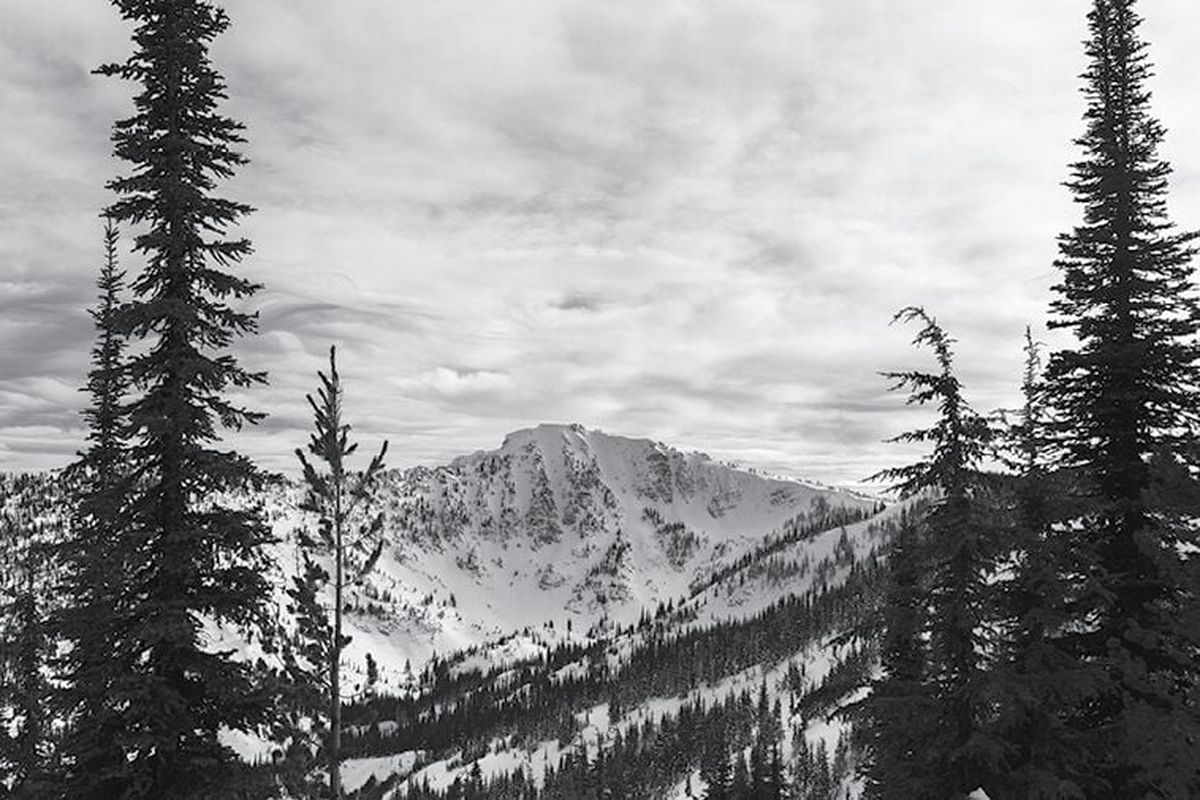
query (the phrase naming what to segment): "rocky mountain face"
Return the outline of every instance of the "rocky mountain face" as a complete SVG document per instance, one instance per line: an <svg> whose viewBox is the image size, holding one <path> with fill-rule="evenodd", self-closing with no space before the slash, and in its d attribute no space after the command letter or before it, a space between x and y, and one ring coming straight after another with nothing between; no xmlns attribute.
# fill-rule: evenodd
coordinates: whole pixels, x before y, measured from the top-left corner
<svg viewBox="0 0 1200 800"><path fill-rule="evenodd" d="M380 568L358 592L348 662L361 664L369 647L379 665L411 663L415 670L349 710L347 785L374 787L367 796L385 798L520 797L527 779L550 797L591 797L597 764L624 761L622 777L607 776L613 796L691 798L712 778L703 763L712 753L749 754L756 746L777 747L803 797L856 796L851 725L831 713L865 687L877 658L867 624L883 552L897 509L848 492L763 476L654 442L613 436L575 426L545 425L509 434L499 449L458 458L445 467L392 473L378 495L386 514L389 550ZM753 698L759 705L758 722L745 721ZM654 738L654 749L632 745L638 736ZM762 723L764 703L775 722ZM626 780L650 781L634 790Z"/></svg>
<svg viewBox="0 0 1200 800"><path fill-rule="evenodd" d="M524 654L567 637L625 625L667 603L679 603L767 541L814 520L836 516L855 520L875 510L876 501L843 491L764 476L647 440L614 436L572 425L545 425L509 434L498 449L460 457L443 467L392 471L384 479L375 501L384 514L388 544L378 569L351 594L355 640L347 656L362 663L368 651L383 668L423 664L435 652L443 654L508 637L509 646ZM296 528L307 523L294 510L294 490L286 489L268 503L287 551ZM521 631L537 632L515 646L510 636ZM281 564L294 564L294 555L283 552Z"/></svg>

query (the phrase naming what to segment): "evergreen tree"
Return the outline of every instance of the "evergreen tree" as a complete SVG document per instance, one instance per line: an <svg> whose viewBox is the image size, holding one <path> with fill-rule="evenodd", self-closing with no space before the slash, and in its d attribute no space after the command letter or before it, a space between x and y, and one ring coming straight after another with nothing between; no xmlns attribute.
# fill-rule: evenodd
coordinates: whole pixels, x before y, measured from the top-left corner
<svg viewBox="0 0 1200 800"><path fill-rule="evenodd" d="M46 543L26 514L19 510L15 514L5 513L0 518L0 546L4 551L0 581L0 786L8 786L16 799L27 800L51 797L51 740L46 711L51 694L45 673L51 642L47 618L48 559Z"/></svg>
<svg viewBox="0 0 1200 800"><path fill-rule="evenodd" d="M281 707L273 739L281 748L275 771L278 780L288 793L301 797L318 797L327 781L319 760L320 751L328 739L330 667L333 639L328 613L320 601L320 594L329 581L329 574L310 554L316 545L302 533L301 547L302 571L292 577L292 585L286 590L289 598L288 611L297 626L294 639L285 643L281 650L283 667L276 696Z"/></svg>
<svg viewBox="0 0 1200 800"><path fill-rule="evenodd" d="M767 777L762 797L766 800L782 800L789 796L790 787L785 774L780 742L773 742L768 751L769 756Z"/></svg>
<svg viewBox="0 0 1200 800"><path fill-rule="evenodd" d="M379 678L378 665L371 653L366 653L366 680L365 689L366 693L371 694L376 691Z"/></svg>
<svg viewBox="0 0 1200 800"><path fill-rule="evenodd" d="M928 594L917 521L904 510L888 553L888 568L882 606L883 628L880 652L882 676L873 683L871 694L865 702L862 711L867 722L869 757L866 778L866 797L882 800L895 800L923 796L931 774L925 733L933 722L931 689L926 683L927 654L923 636L926 627Z"/></svg>
<svg viewBox="0 0 1200 800"><path fill-rule="evenodd" d="M895 388L910 390L909 404L936 403L939 417L934 426L900 434L894 441L931 444L931 454L915 464L883 471L876 477L898 481L897 488L903 498L926 492L933 499L921 522L926 542L918 562L927 573L928 647L923 683L931 697L922 747L932 757L931 769L910 771L907 776L923 789L917 796L951 796L972 791L1000 769L1001 746L987 731L990 702L986 673L993 644L986 632L991 616L986 581L998 558L991 490L979 466L988 453L993 433L990 423L968 406L953 368L952 340L922 308L908 307L896 314L895 321L916 321L922 325L913 344L932 347L939 367L937 372L910 371L885 373ZM891 656L899 675L908 679L920 655L900 652L912 648L912 635L902 627L913 624L916 614L903 609L891 619L900 626ZM924 705L917 687L904 686L903 710L884 711L893 719L919 712ZM893 582L893 591L910 591L911 575ZM893 570L912 570L905 552Z"/></svg>
<svg viewBox="0 0 1200 800"><path fill-rule="evenodd" d="M783 786L780 746L782 731L780 718L781 712L778 702L772 708L767 695L767 687L765 682L760 685L760 689L756 712L756 731L755 740L750 755L750 796L764 800L777 800L782 796Z"/></svg>
<svg viewBox="0 0 1200 800"><path fill-rule="evenodd" d="M810 769L810 780L805 797L809 800L834 800L834 794L836 783L831 771L826 741L821 737L813 751Z"/></svg>
<svg viewBox="0 0 1200 800"><path fill-rule="evenodd" d="M750 796L751 781L750 770L745 754L739 751L733 754L733 770L730 784L729 795L732 800L744 800Z"/></svg>
<svg viewBox="0 0 1200 800"><path fill-rule="evenodd" d="M1081 554L1078 568L1064 564L1062 577L1076 590L1077 624L1068 637L1087 674L1077 683L1089 696L1069 712L1071 726L1086 738L1078 771L1096 777L1088 794L1118 797L1200 797L1195 749L1200 741L1197 682L1200 671L1200 618L1196 615L1197 561L1185 552L1196 543L1193 521L1199 508L1194 476L1200 464L1195 443L1200 383L1200 317L1191 270L1197 232L1176 232L1165 210L1170 166L1157 155L1165 130L1149 111L1149 67L1135 0L1095 0L1088 18L1085 131L1076 143L1085 151L1068 184L1083 209L1083 222L1059 239L1061 279L1053 301L1051 327L1067 329L1079 344L1053 353L1047 370L1047 397L1055 415L1061 455L1058 466L1080 475L1083 498L1092 506L1060 529L1065 551Z"/></svg>
<svg viewBox="0 0 1200 800"><path fill-rule="evenodd" d="M125 368L125 338L118 328L125 273L118 268L117 249L119 234L111 217L105 220L103 263L96 283L99 290L97 306L90 310L96 334L85 391L90 405L82 412L88 428L88 447L66 471L65 480L75 493L69 535L57 554L63 569L61 590L66 602L54 617L57 634L72 645L57 659L56 670L64 683L56 694L56 709L67 723L62 749L67 785L71 797L96 798L118 796L128 760L117 736L125 727L112 690L124 667L117 657L122 629L118 623L116 599L126 572L128 553L122 548L120 516L128 486L126 396L129 388Z"/></svg>
<svg viewBox="0 0 1200 800"><path fill-rule="evenodd" d="M47 780L49 734L44 713L49 704L50 692L44 673L50 642L47 633L44 607L30 572L26 577L24 590L16 601L16 618L19 635L16 642L15 682L13 688L18 698L22 720L17 737L17 752L19 768L18 797L46 796L39 786Z"/></svg>
<svg viewBox="0 0 1200 800"><path fill-rule="evenodd" d="M767 744L762 736L756 733L754 744L749 754L748 777L748 793L752 796L760 796L765 793L765 788L767 780L767 759L765 749Z"/></svg>
<svg viewBox="0 0 1200 800"><path fill-rule="evenodd" d="M996 730L1007 746L1007 769L999 784L1000 794L1036 799L1079 796L1087 777L1080 774L1072 755L1082 744L1054 710L1083 703L1079 665L1065 646L1061 635L1074 614L1060 571L1072 556L1063 548L1064 538L1052 535L1053 527L1072 515L1063 484L1068 475L1051 467L1051 443L1040 347L1027 327L1025 334L1025 365L1022 386L1024 403L1006 432L1002 458L1014 477L1011 521L1012 577L996 585L1006 641L995 674L1000 711Z"/></svg>
<svg viewBox="0 0 1200 800"><path fill-rule="evenodd" d="M118 330L118 316L125 284L125 272L119 269L117 250L119 233L113 219L106 216L103 237L104 258L96 283L99 292L97 307L89 310L96 334L96 341L91 352L91 367L84 391L89 394L90 404L82 413L88 428L87 440L90 444L87 452L81 455L89 476L99 481L111 481L121 472L126 448L126 415L123 406L128 388L124 359L126 339Z"/></svg>
<svg viewBox="0 0 1200 800"><path fill-rule="evenodd" d="M336 348L330 347L330 374L318 373L321 382L316 399L310 394L307 399L314 413L314 428L308 447L309 453L325 465L326 472L319 471L299 447L295 452L302 465L306 486L305 500L302 508L318 516L320 541L305 550L307 569L312 568L310 551L322 550L333 559L333 623L328 644L323 646L328 659L328 700L330 728L328 753L331 791L334 798L340 798L341 714L340 656L348 640L342 633L344 591L347 585L357 583L373 569L382 552L382 513L370 516L355 529L354 521L367 514L373 488L383 468L387 445L386 440L363 472L353 475L347 470L346 459L357 451L357 444L349 442L351 426L343 421L342 406L343 392L336 364Z"/></svg>
<svg viewBox="0 0 1200 800"><path fill-rule="evenodd" d="M225 797L237 791L245 776L234 753L217 739L220 730L252 731L267 721L268 700L259 689L259 672L226 652L209 650L201 631L206 622L260 629L268 587L263 547L271 538L259 506L227 506L220 497L248 487L257 473L246 457L216 447L223 430L236 430L263 417L236 404L228 395L266 381L264 375L243 370L228 350L235 338L255 331L256 317L231 305L251 296L260 287L227 271L252 250L246 239L226 239L226 230L252 209L214 194L215 186L246 161L234 148L243 141L240 124L217 112L226 87L207 56L211 41L229 26L227 15L207 0L113 0L122 17L134 24L134 53L126 62L102 66L98 72L138 83L134 115L115 124L113 152L131 166L130 173L108 182L118 199L106 210L110 219L139 226L133 249L147 260L114 324L118 333L138 343L123 370L130 383L126 460L129 478L115 523L113 574L97 587L114 613L116 634L109 646L114 676L105 698L86 700L82 705L107 705L120 720L111 739L125 756L113 769L106 796L137 798Z"/></svg>
<svg viewBox="0 0 1200 800"><path fill-rule="evenodd" d="M723 738L718 736L709 740L704 744L705 748L700 773L707 786L703 796L705 800L730 800L732 787L732 770L730 765L728 748Z"/></svg>

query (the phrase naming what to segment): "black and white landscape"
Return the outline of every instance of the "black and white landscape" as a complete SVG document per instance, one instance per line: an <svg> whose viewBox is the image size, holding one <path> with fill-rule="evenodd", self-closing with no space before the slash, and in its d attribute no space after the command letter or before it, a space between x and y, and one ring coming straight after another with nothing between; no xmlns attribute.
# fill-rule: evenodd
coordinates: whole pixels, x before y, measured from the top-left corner
<svg viewBox="0 0 1200 800"><path fill-rule="evenodd" d="M575 0L320 3L308 0L6 0L0 8L0 256L0 798L235 798L779 800L784 799L1200 798L1200 447L1200 301L1193 272L1200 241L1200 126L1190 54L1200 17L1185 0L971 3L586 2Z"/></svg>

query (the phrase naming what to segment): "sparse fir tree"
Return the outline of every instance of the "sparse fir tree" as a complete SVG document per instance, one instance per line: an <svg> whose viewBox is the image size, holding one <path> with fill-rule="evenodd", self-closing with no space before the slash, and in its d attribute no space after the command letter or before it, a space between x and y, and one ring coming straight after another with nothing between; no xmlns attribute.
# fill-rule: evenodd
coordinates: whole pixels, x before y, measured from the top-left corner
<svg viewBox="0 0 1200 800"><path fill-rule="evenodd" d="M341 697L340 655L349 640L343 635L344 593L347 586L360 582L374 567L381 555L384 542L382 535L383 513L370 513L372 491L383 469L387 446L386 440L363 472L351 473L345 461L357 451L357 444L349 441L351 426L343 420L343 391L336 363L336 348L330 347L330 374L318 373L321 383L316 397L307 397L314 414L314 427L307 450L324 467L320 469L306 457L304 450L297 448L296 454L302 464L306 488L303 509L318 516L318 541L309 540L304 555L307 570L313 570L313 554L322 553L333 559L333 622L324 647L328 665L327 699L330 733L327 752L332 797L341 797L340 772L341 756Z"/></svg>
<svg viewBox="0 0 1200 800"><path fill-rule="evenodd" d="M953 368L952 338L922 308L908 307L896 314L895 321L915 321L922 325L913 344L932 348L938 364L937 372L912 371L885 373L896 389L909 389L909 404L936 404L939 419L930 427L900 434L895 441L929 444L932 453L915 464L883 471L875 477L895 481L902 497L929 494L930 504L918 523L924 543L914 538L902 544L902 557L892 567L900 577L893 577L892 592L912 593L912 556L926 574L927 597L907 602L926 605L928 644L921 682L914 686L910 679L922 657L907 627L920 619L913 609L898 609L890 618L897 629L884 634L892 651L885 656L899 681L878 709L894 722L912 714L925 723L921 752L928 753L928 768L910 760L911 771L903 773L918 792L910 796L946 797L966 794L999 772L1003 746L987 729L991 712L987 672L994 645L987 633L991 615L987 580L999 556L990 486L981 469L994 435L990 421L970 409ZM907 756L902 742L898 751L886 754L889 767L900 771ZM876 787L883 785L878 777L871 782Z"/></svg>
<svg viewBox="0 0 1200 800"><path fill-rule="evenodd" d="M1170 166L1157 155L1165 129L1151 114L1146 83L1151 74L1135 0L1095 0L1088 16L1085 131L1076 143L1084 150L1068 184L1083 211L1083 221L1060 238L1051 327L1069 330L1077 344L1052 353L1047 370L1047 400L1053 412L1060 455L1056 466L1077 476L1086 508L1056 532L1078 561L1060 566L1061 577L1073 589L1074 624L1067 637L1082 670L1075 686L1086 697L1062 711L1083 739L1073 771L1089 778L1082 791L1090 797L1200 797L1200 774L1194 757L1200 738L1197 683L1200 678L1200 618L1197 614L1197 571L1195 523L1200 508L1195 483L1200 457L1195 443L1200 402L1200 314L1191 270L1197 232L1178 232L1168 218L1166 202Z"/></svg>
<svg viewBox="0 0 1200 800"><path fill-rule="evenodd" d="M252 731L267 721L268 699L260 690L257 669L209 646L202 631L205 623L258 629L268 588L263 547L272 537L258 506L225 504L221 497L249 486L257 472L246 458L217 446L222 433L259 420L262 415L239 406L230 395L265 381L264 375L243 370L229 350L235 338L255 331L256 316L236 308L260 287L228 271L252 251L248 240L227 238L226 233L251 207L216 195L215 188L246 161L234 148L243 142L241 125L217 111L226 94L224 81L208 59L209 45L230 24L224 12L207 0L113 0L120 15L134 25L132 57L97 71L138 84L133 116L115 123L114 154L129 164L130 172L107 184L118 197L105 213L115 222L137 227L133 251L145 257L144 267L131 284L132 296L116 316L114 330L136 344L121 373L129 379L128 445L124 452L128 480L113 525L109 577L97 585L97 602L108 606L116 633L110 640L111 680L89 690L106 696L80 698L80 708L105 707L115 717L111 741L124 757L119 764L105 764L105 788L99 790L83 762L74 764L73 779L87 784L88 796L163 799L230 796L243 790L245 773L235 753L217 737L222 730ZM83 717L80 728L97 729Z"/></svg>

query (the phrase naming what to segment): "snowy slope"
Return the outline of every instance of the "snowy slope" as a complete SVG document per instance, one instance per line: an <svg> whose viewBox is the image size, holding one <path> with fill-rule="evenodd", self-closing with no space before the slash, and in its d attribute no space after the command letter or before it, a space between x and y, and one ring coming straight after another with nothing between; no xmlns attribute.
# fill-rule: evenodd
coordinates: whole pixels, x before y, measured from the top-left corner
<svg viewBox="0 0 1200 800"><path fill-rule="evenodd" d="M660 443L608 435L576 425L543 425L509 434L498 449L457 458L447 466L387 473L376 500L384 515L388 545L378 568L350 598L357 610L350 617L352 642L346 656L350 669L361 668L369 651L379 664L386 685L406 683L406 663L415 674L434 653L447 654L502 640L503 645L480 652L481 661L524 659L563 640L630 624L659 605L683 600L717 570L730 566L795 517L830 508L870 510L875 501L850 493L757 474L717 463L700 453L685 454ZM269 503L281 544L280 563L294 569L294 530L310 522L295 511L297 489L282 490Z"/></svg>
<svg viewBox="0 0 1200 800"><path fill-rule="evenodd" d="M819 743L831 753L847 730L845 720L806 716L797 702L797 696L820 685L859 640L824 636L781 660L759 662L678 696L652 697L615 715L607 702L578 712L579 732L568 742L548 740L529 746L511 746L502 738L492 742L490 753L476 760L453 757L396 772L408 778L384 797L402 797L405 786L422 781L439 790L465 778L477 763L485 778L521 767L539 787L545 767L557 765L565 753L594 757L598 747L618 735L678 713L685 703L701 700L706 706L765 685L772 701L781 700L785 759L793 758L802 736L811 748ZM690 597L662 621L609 637L603 652L608 668L617 676L633 652L651 637L674 639L717 622L745 621L784 599L843 585L853 569L879 554L886 541L887 525L900 510L895 506L872 519L829 529L747 561ZM672 797L702 796L704 783L697 774L679 785ZM847 776L837 796L858 796L861 787ZM802 676L794 686L787 673L800 669ZM595 667L585 661L575 671L583 673ZM696 795L687 795L688 786Z"/></svg>

